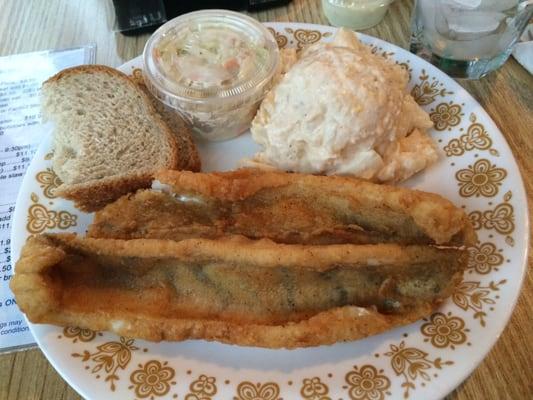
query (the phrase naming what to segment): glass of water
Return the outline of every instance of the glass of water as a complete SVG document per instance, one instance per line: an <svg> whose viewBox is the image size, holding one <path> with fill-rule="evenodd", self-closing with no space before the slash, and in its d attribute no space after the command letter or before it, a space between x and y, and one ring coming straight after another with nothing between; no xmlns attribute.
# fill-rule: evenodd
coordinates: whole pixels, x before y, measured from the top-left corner
<svg viewBox="0 0 533 400"><path fill-rule="evenodd" d="M526 1L522 0L416 0L412 18L412 31L410 51L430 62L454 78L477 79L498 68L507 60L515 43L533 15L533 0Z"/></svg>

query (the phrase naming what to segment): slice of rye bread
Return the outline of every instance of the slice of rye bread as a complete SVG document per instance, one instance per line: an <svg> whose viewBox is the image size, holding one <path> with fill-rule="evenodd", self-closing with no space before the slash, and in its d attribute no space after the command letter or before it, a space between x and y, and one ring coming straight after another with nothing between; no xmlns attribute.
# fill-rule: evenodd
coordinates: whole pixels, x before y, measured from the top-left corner
<svg viewBox="0 0 533 400"><path fill-rule="evenodd" d="M52 159L53 169L63 183L55 192L60 196L75 202L76 207L84 211L95 211L125 194L141 188L150 187L153 175L158 169L187 169L195 171L200 169L199 157L188 129L174 132L155 109L153 98L125 74L110 67L98 65L86 65L63 70L44 83L41 94L41 105L43 118L54 122L54 154Z"/></svg>
<svg viewBox="0 0 533 400"><path fill-rule="evenodd" d="M189 155L180 159L180 163L177 169L180 170L188 170L196 172L199 172L201 168L201 164L200 157L193 140L190 131L190 129L185 122L176 112L169 110L166 106L150 93L144 82L145 80L133 78L140 88L146 93L155 109L175 134L177 140L180 146L183 150L182 155Z"/></svg>

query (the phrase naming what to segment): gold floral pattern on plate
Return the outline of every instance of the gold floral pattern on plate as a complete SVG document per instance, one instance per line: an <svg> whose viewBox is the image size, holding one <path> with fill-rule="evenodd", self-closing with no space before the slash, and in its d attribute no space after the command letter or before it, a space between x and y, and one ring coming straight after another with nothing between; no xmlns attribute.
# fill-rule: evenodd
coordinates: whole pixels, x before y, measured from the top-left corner
<svg viewBox="0 0 533 400"><path fill-rule="evenodd" d="M403 397L408 399L410 390L416 390L415 382L420 378L422 382L419 384L424 387L427 382L431 381L430 370L434 368L440 370L444 366L453 364L453 361L444 361L439 357L432 360L428 358L429 354L415 347L406 347L404 340L398 345L390 344L390 352L386 352L385 356L391 357L391 366L397 376L401 376L404 381L401 386L404 390ZM438 376L436 373L434 377Z"/></svg>
<svg viewBox="0 0 533 400"><path fill-rule="evenodd" d="M52 199L57 197L55 191L62 183L59 178L51 168L47 168L45 171L41 171L36 174L36 179L40 186L43 190L43 194L48 198Z"/></svg>
<svg viewBox="0 0 533 400"><path fill-rule="evenodd" d="M364 365L359 368L358 366L354 366L352 371L348 372L345 377L345 381L348 383L349 387L347 387L350 399L355 400L383 400L386 396L390 396L391 394L389 390L391 383L390 379L384 374L382 369L378 371L377 368L371 365Z"/></svg>
<svg viewBox="0 0 533 400"><path fill-rule="evenodd" d="M509 235L514 232L515 227L514 220L514 207L509 202L512 196L512 192L508 191L504 196L504 202L497 205L492 209L481 211L472 211L469 215L470 220L474 229L478 230L484 228L488 230L494 230L503 235L508 235L506 238L506 243L513 247L514 243L514 239Z"/></svg>
<svg viewBox="0 0 533 400"><path fill-rule="evenodd" d="M328 395L329 393L329 389L327 385L322 382L319 377L309 378L303 379L303 384L300 393L304 400L332 400Z"/></svg>
<svg viewBox="0 0 533 400"><path fill-rule="evenodd" d="M492 210L488 210L483 212L479 211L472 211L469 216L475 229L480 229L483 227L486 229L493 229L502 234L512 233L514 230L514 215L513 206L508 203L500 203Z"/></svg>
<svg viewBox="0 0 533 400"><path fill-rule="evenodd" d="M390 52L385 50L380 46L374 44L370 44L367 46L371 48L371 53L382 57L387 59L395 54L394 52Z"/></svg>
<svg viewBox="0 0 533 400"><path fill-rule="evenodd" d="M65 230L77 225L77 215L64 211L58 211L50 210L39 202L39 198L35 193L31 193L30 197L33 204L28 208L28 218L26 228L29 233L34 234L42 233L44 230L57 228Z"/></svg>
<svg viewBox="0 0 533 400"><path fill-rule="evenodd" d="M434 102L437 96L444 97L448 95L453 94L453 92L447 90L442 83L433 77L431 79L423 68L419 77L419 82L415 84L411 91L411 94L417 103L422 106L428 105Z"/></svg>
<svg viewBox="0 0 533 400"><path fill-rule="evenodd" d="M270 27L266 28L269 30L275 39L279 48L281 49L283 48L287 45L288 41L288 37Z"/></svg>
<svg viewBox="0 0 533 400"><path fill-rule="evenodd" d="M461 117L465 115L462 112L462 105L454 103L451 101L447 103L444 102L439 104L433 109L431 109L429 114L430 118L434 124L434 129L439 131L450 130L461 123Z"/></svg>
<svg viewBox="0 0 533 400"><path fill-rule="evenodd" d="M487 242L474 246L473 246L468 249L469 254L467 266L467 271L473 272L474 271L483 275L488 274L494 270L498 272L498 267L503 264L504 258L497 250L496 246L492 243Z"/></svg>
<svg viewBox="0 0 533 400"><path fill-rule="evenodd" d="M102 334L98 332L88 329L77 327L63 327L63 336L69 339L72 339L72 342L75 343L79 341L82 342L89 342L93 340L97 335L97 334L101 336Z"/></svg>
<svg viewBox="0 0 533 400"><path fill-rule="evenodd" d="M171 367L169 367L167 361L161 362L157 360L150 360L143 365L139 364L138 369L132 372L130 376L130 381L132 384L128 388L133 391L137 397L142 399L147 398L153 399L156 397L160 397L164 396L170 391L171 385L175 385L177 383L173 379L175 375L175 370Z"/></svg>
<svg viewBox="0 0 533 400"><path fill-rule="evenodd" d="M459 194L463 197L481 196L488 197L493 197L497 195L500 186L507 175L507 171L503 168L499 168L494 165L487 159L480 159L473 164L475 165L468 165L468 168L457 171L455 175L456 179L460 182L458 184L460 187Z"/></svg>
<svg viewBox="0 0 533 400"><path fill-rule="evenodd" d="M412 69L410 65L409 66L409 61L401 62L396 61L395 63L407 72L408 74L409 81L413 80L412 79Z"/></svg>
<svg viewBox="0 0 533 400"><path fill-rule="evenodd" d="M128 365L132 357L132 352L139 349L134 344L134 339L127 339L121 336L119 341L110 341L96 347L97 351L93 352L86 350L81 353L72 353L71 356L75 358L80 358L83 363L91 361L94 365L90 372L98 379L100 378L99 373L106 373L105 382L109 382L111 391L115 391L116 388L115 381L119 381L118 370L124 370ZM91 367L87 366L84 368L88 369Z"/></svg>
<svg viewBox="0 0 533 400"><path fill-rule="evenodd" d="M452 315L451 312L444 314L440 312L436 312L429 317L429 319L424 319L425 323L420 327L421 333L426 337L423 342L430 342L434 347L441 348L445 348L450 347L453 351L456 346L460 345L466 342L468 329L465 328L465 323L462 318Z"/></svg>
<svg viewBox="0 0 533 400"><path fill-rule="evenodd" d="M144 80L142 70L141 68L134 68L132 71L130 76L135 82L140 83L144 83Z"/></svg>
<svg viewBox="0 0 533 400"><path fill-rule="evenodd" d="M491 155L495 156L499 156L499 152L495 149L491 147L493 143L483 124L476 122L477 118L474 113L471 113L469 119L472 122L467 129L467 133L463 134L458 138L451 139L444 148L445 154L449 157L463 155L466 151L479 150L488 150Z"/></svg>
<svg viewBox="0 0 533 400"><path fill-rule="evenodd" d="M486 307L488 306L490 311L494 310L492 306L496 303L495 299L499 299L499 295L495 294L493 299L491 296L494 293L499 291L501 286L508 281L504 279L497 282L492 281L486 286L481 285L481 282L477 281L464 281L458 286L452 296L453 302L460 308L465 311L472 310L474 319L478 319L481 326L486 327L485 317L487 316Z"/></svg>
<svg viewBox="0 0 533 400"><path fill-rule="evenodd" d="M185 400L212 400L212 397L217 393L216 378L201 374L198 379L192 382L189 387L190 392L185 396Z"/></svg>
<svg viewBox="0 0 533 400"><path fill-rule="evenodd" d="M240 382L237 388L237 395L233 400L280 400L279 396L280 392L279 385L273 382L269 382L262 384L260 383L254 384L248 381Z"/></svg>
<svg viewBox="0 0 533 400"><path fill-rule="evenodd" d="M53 156L54 152L52 149L50 152L49 150L49 152L45 154L44 159L45 160L51 160Z"/></svg>
<svg viewBox="0 0 533 400"><path fill-rule="evenodd" d="M317 42L323 37L327 37L332 36L332 32L325 32L323 33L317 30L299 29L294 30L291 28L287 28L284 30L288 33L292 34L297 43L297 49L301 49Z"/></svg>

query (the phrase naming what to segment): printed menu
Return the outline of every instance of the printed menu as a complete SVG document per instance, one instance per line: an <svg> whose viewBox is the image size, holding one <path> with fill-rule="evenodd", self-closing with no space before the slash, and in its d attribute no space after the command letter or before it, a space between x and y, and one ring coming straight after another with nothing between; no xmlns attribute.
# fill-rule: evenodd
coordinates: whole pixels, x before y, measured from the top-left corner
<svg viewBox="0 0 533 400"><path fill-rule="evenodd" d="M42 82L62 69L77 65L94 63L96 47L93 45L68 49L45 51L0 57L0 352L24 348L33 345L34 340L24 318L17 305L9 286L14 267L10 252L12 219L19 188L26 169L29 165L42 137L42 132L39 128L41 121L39 102L39 93Z"/></svg>

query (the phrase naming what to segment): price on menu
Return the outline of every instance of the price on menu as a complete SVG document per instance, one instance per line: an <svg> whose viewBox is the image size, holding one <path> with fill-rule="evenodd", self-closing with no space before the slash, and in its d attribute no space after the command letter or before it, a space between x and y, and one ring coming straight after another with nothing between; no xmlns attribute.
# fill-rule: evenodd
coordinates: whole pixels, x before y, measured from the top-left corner
<svg viewBox="0 0 533 400"><path fill-rule="evenodd" d="M94 45L66 50L48 51L0 57L0 267L0 351L13 347L31 344L33 339L9 288L9 283L14 272L15 264L12 253L11 232L16 200L23 177L43 137L39 99L39 93L43 81L65 68L94 62Z"/></svg>

